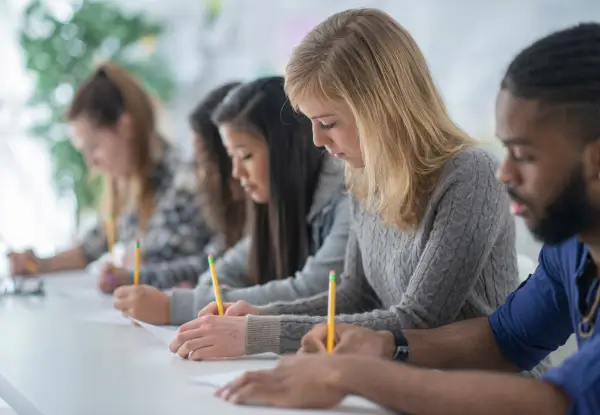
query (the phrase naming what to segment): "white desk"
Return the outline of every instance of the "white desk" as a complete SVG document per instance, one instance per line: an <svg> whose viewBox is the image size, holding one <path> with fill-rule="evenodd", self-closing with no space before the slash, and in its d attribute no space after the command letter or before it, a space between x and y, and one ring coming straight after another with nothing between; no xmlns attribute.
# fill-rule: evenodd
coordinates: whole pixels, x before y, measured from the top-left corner
<svg viewBox="0 0 600 415"><path fill-rule="evenodd" d="M267 414L271 413L304 414L308 412L234 406L213 397L214 389L192 384L189 377L236 370L264 368L273 366L273 360L252 359L204 362L191 362L172 355L165 345L141 327L87 322L81 319L81 314L104 310L112 306L112 297L93 294L94 282L87 276L73 275L69 276L53 276L46 278L46 297L0 297L0 395L18 414L37 415L136 415L168 414L173 415L204 414ZM86 290L84 295L78 299L70 293L74 287ZM378 409L366 413L385 413Z"/></svg>

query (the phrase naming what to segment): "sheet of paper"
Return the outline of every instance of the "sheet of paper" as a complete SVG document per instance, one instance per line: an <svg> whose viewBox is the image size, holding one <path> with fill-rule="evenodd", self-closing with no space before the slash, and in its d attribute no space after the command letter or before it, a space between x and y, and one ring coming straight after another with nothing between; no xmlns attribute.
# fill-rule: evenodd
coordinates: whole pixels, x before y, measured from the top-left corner
<svg viewBox="0 0 600 415"><path fill-rule="evenodd" d="M337 413L341 414L350 413L373 414L390 414L392 413L371 402L356 396L350 396L343 401L338 407L328 411L306 411L307 413L316 414L327 414L331 415ZM211 375L200 376L189 378L194 383L200 385L217 388L225 386L243 375L246 371L242 370L243 371L234 371Z"/></svg>
<svg viewBox="0 0 600 415"><path fill-rule="evenodd" d="M230 383L245 373L245 370L235 371L222 373L211 375L196 376L191 378L190 379L192 383L200 384L205 386L209 386L219 388L226 385Z"/></svg>
<svg viewBox="0 0 600 415"><path fill-rule="evenodd" d="M10 408L10 406L5 401L0 398L0 409L6 408Z"/></svg>
<svg viewBox="0 0 600 415"><path fill-rule="evenodd" d="M139 325L165 344L168 345L172 341L179 326L158 326L150 324L134 319L133 320Z"/></svg>
<svg viewBox="0 0 600 415"><path fill-rule="evenodd" d="M133 321L128 317L124 316L121 312L115 309L107 309L101 311L90 313L85 314L81 315L81 319L87 322L100 323L106 324L121 325L132 325Z"/></svg>
<svg viewBox="0 0 600 415"><path fill-rule="evenodd" d="M73 288L66 290L56 292L57 295L64 297L82 300L101 300L106 299L111 297L110 295L102 293L98 289L92 288L82 288Z"/></svg>

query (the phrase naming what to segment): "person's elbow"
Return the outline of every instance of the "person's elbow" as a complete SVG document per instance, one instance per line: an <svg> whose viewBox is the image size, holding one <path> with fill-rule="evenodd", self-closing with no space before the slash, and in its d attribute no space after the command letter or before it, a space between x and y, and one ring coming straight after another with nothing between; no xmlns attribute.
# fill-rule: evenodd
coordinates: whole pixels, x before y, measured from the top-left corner
<svg viewBox="0 0 600 415"><path fill-rule="evenodd" d="M543 385L544 392L540 400L541 404L540 413L552 415L566 415L572 413L573 400L563 389L554 383L542 380L544 381L540 381ZM575 414L580 413L576 411ZM582 414L588 412L581 412Z"/></svg>

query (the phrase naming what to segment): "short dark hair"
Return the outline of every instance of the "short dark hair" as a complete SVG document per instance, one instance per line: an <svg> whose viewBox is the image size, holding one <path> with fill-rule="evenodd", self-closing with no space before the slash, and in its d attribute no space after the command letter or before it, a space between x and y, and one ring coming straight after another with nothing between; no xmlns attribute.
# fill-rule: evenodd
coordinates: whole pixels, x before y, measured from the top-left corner
<svg viewBox="0 0 600 415"><path fill-rule="evenodd" d="M195 160L197 164L203 163L202 167L206 172L199 182L202 193L202 213L211 228L223 237L225 249L229 249L242 238L245 231L246 217L246 199L238 197L244 193L240 183L232 177L232 162L225 149L218 129L211 119L212 113L230 91L241 84L237 82L231 82L222 85L209 92L195 108L189 116L189 123L194 133L194 138L200 145L196 146Z"/></svg>
<svg viewBox="0 0 600 415"><path fill-rule="evenodd" d="M554 32L538 40L519 53L510 64L502 81L501 88L507 90L515 96L525 99L539 100L541 104L552 110L557 109L562 110L567 120L567 127L576 131L585 142L600 138L600 23L582 23L565 29Z"/></svg>
<svg viewBox="0 0 600 415"><path fill-rule="evenodd" d="M217 124L229 124L241 130L250 132L264 139L268 147L269 155L270 200L268 204L253 204L252 223L252 240L248 266L248 276L253 283L261 284L273 279L291 276L303 267L308 257L311 236L307 218L317 184L324 153L312 143L312 125L309 119L303 115L295 113L285 94L283 76L260 78L233 89L213 113L213 121Z"/></svg>

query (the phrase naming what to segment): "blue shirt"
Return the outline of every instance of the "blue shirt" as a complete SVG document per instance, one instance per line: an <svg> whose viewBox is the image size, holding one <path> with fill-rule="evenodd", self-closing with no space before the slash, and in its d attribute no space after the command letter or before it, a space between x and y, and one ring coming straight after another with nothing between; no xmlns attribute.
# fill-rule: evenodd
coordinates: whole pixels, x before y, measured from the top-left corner
<svg viewBox="0 0 600 415"><path fill-rule="evenodd" d="M595 278L587 295L580 300L580 287L584 273L594 267L586 246L573 238L557 246L544 246L541 251L537 269L519 288L508 297L505 304L488 318L497 344L506 358L523 370L530 370L549 354L565 343L568 338L574 331L577 335L578 351L559 366L548 371L544 379L557 385L571 397L572 403L569 414L600 414L600 311L595 316L595 326L589 337L581 336L578 332L578 327L582 319L581 305L586 307L582 311L587 313L595 299L598 291L598 278ZM598 275L599 269L594 276Z"/></svg>

